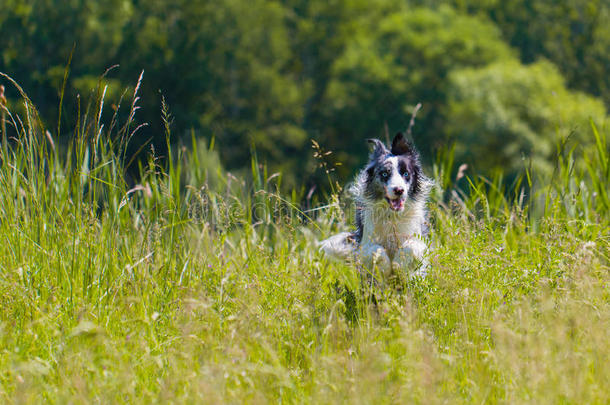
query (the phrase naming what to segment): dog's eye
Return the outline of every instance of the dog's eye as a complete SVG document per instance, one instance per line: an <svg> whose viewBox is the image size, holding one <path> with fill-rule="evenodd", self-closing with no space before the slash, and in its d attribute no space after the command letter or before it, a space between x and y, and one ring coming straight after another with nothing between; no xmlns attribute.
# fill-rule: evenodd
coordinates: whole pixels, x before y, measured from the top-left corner
<svg viewBox="0 0 610 405"><path fill-rule="evenodd" d="M405 171L403 174L403 176L405 179L409 179L409 177L410 177L408 172Z"/></svg>
<svg viewBox="0 0 610 405"><path fill-rule="evenodd" d="M385 180L386 179L389 177L389 173L387 171L384 171L380 172L380 177Z"/></svg>

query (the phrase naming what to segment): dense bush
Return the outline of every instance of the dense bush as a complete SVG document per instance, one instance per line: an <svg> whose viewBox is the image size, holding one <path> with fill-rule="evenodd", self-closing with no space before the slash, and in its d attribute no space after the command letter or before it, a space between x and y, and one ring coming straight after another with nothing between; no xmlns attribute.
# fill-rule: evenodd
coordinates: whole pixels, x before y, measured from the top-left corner
<svg viewBox="0 0 610 405"><path fill-rule="evenodd" d="M481 170L491 166L482 162L488 158L513 168L521 166L521 151L539 167L547 165L548 153L557 138L554 125L561 120L566 128L578 127L587 113L599 121L604 113L594 101L577 108L584 96L573 102L563 88L578 89L608 102L608 42L608 4L599 0L547 1L360 0L306 1L299 0L161 1L118 0L96 1L7 0L0 12L0 70L15 78L34 100L51 134L64 146L74 135L77 110L86 110L90 94L104 72L105 104L118 110L124 87L135 82L143 70L139 118L149 124L134 133L127 153L144 159L151 142L160 156L165 156L164 124L159 115L163 95L172 114L173 142L191 143L191 136L214 138L223 165L235 173L247 170L252 149L272 171L282 170L286 187L314 180L320 186L324 173L315 173L308 140L313 139L336 154L328 158L343 165L338 167L339 180L349 178L365 157L364 139L405 128L416 103L423 102L413 134L427 161L452 138L461 147L482 155ZM517 71L540 83L523 91L536 100L525 105L535 124L525 116L503 126L511 126L510 153L497 148L482 114L468 114L479 122L462 123L455 100L459 98L474 100L472 94L500 95L503 111L515 110L505 106L513 90L500 89L517 80ZM496 71L505 62L517 70L494 76L494 90L483 80L467 79L470 89L459 88L456 77L465 75L462 69L477 68L482 76L490 63ZM7 88L10 108L20 109L17 91ZM549 77L537 67L526 67L544 57ZM559 102L566 105L558 109L547 104ZM530 146L535 137L541 153ZM566 112L574 108L582 110L578 115ZM524 123L528 130L515 130ZM63 95L62 112L57 112ZM515 65L515 58L526 65Z"/></svg>
<svg viewBox="0 0 610 405"><path fill-rule="evenodd" d="M509 57L512 51L501 41L499 31L490 22L458 14L447 6L435 11L428 9L401 10L384 16L374 23L358 30L346 43L345 49L337 58L333 64L329 86L324 99L330 125L326 132L326 141L334 149L350 154L339 159L349 162L348 168L357 164L362 157L362 142L345 143L341 134L348 135L351 139L358 140L373 136L382 137L385 123L392 129L404 129L408 124L413 106L419 102L423 102L423 111L419 117L421 121L415 136L418 145L426 151L446 141L438 108L446 103L447 75L451 70L466 66L480 66Z"/></svg>
<svg viewBox="0 0 610 405"><path fill-rule="evenodd" d="M453 71L450 78L448 102L446 108L446 132L456 143L457 159L474 163L475 171L488 173L494 169L500 169L514 175L530 167L539 175L551 175L557 145L564 143L570 138L581 148L594 148L595 140L590 135L590 120L602 125L605 118L605 109L601 102L583 93L567 90L562 77L555 67L546 61L525 66L516 61L503 61L480 68L472 68Z"/></svg>

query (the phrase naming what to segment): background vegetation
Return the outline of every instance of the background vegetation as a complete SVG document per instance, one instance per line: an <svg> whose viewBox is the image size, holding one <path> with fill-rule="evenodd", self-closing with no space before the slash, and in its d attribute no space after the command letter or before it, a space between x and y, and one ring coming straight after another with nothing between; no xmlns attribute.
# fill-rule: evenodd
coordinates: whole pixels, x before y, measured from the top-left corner
<svg viewBox="0 0 610 405"><path fill-rule="evenodd" d="M324 1L93 1L5 0L0 15L0 77L8 100L0 99L0 399L9 403L242 403L610 403L607 332L610 328L610 142L605 123L608 100L608 3L601 1ZM317 241L349 226L353 207L341 197L341 187L365 157L364 139L406 127L416 102L424 103L413 134L436 186L431 197L430 275L424 279L401 276L374 287L364 282L359 265L331 262L317 250ZM314 179L321 193L307 187ZM473 164L465 173L461 162Z"/></svg>
<svg viewBox="0 0 610 405"><path fill-rule="evenodd" d="M366 154L363 140L406 128L415 104L423 103L413 135L428 163L441 146L456 142L456 160L470 163L474 172L489 173L498 166L514 174L531 163L549 169L554 144L571 133L586 134L590 117L602 128L610 101L610 81L607 71L610 64L610 4L604 0L508 0L474 0L468 1L412 0L252 1L240 0L154 1L120 0L103 1L5 0L0 15L0 70L14 77L33 99L54 138L66 65L70 66L61 115L62 139L73 137L77 104L86 100L101 74L116 64L105 76L107 105L117 105L124 89L136 82L142 70L140 120L148 124L136 133L127 154L135 154L148 141L164 156L165 145L160 109L162 95L173 112L173 142L190 142L191 134L215 140L223 166L234 172L248 168L252 146L272 171L281 170L286 186L322 184L310 154L310 138L332 152L341 182L350 178ZM19 96L13 89L7 91L10 106L17 107ZM587 135L577 136L582 146L588 148Z"/></svg>
<svg viewBox="0 0 610 405"><path fill-rule="evenodd" d="M446 151L431 170L438 185L432 196L431 273L424 279L408 279L408 270L378 286L366 283L357 264L330 262L317 249L316 241L346 227L351 207L340 204L335 193L325 206L313 197L311 210L299 209L303 201L299 193L282 194L278 178L253 160L250 174L243 180L218 169L212 147L193 138L192 147L170 150L164 164L150 153L146 163L138 166L140 182L131 187L125 177L126 141L137 123L116 118L124 107L129 118L137 111L138 93L131 93L110 121L102 121L104 101L99 97L79 118L77 136L60 152L24 94L25 116L9 115L9 123L19 136L0 150L0 364L0 398L5 402L23 403L156 402L187 403L328 403L606 403L610 400L607 332L610 327L610 225L608 136L592 126L588 134L597 147L592 151L561 150L554 158L552 181L539 183L531 195L526 172L510 187L499 176L454 178L451 151ZM165 108L161 115L167 123L171 117Z"/></svg>

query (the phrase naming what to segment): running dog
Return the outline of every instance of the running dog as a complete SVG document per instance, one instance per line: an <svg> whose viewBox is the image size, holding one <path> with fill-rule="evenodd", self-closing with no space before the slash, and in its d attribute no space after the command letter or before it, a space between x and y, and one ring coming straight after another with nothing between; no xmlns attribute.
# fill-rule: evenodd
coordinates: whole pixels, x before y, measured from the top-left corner
<svg viewBox="0 0 610 405"><path fill-rule="evenodd" d="M373 146L367 165L358 175L353 185L348 189L355 200L356 208L356 230L335 235L321 242L320 249L334 258L355 260L372 269L376 266L383 274L384 278L390 275L392 271L404 271L409 276L425 276L427 272L427 252L428 248L425 238L428 234L426 202L433 182L424 175L417 150L411 142L407 141L401 132L394 137L390 150L378 139L369 139Z"/></svg>

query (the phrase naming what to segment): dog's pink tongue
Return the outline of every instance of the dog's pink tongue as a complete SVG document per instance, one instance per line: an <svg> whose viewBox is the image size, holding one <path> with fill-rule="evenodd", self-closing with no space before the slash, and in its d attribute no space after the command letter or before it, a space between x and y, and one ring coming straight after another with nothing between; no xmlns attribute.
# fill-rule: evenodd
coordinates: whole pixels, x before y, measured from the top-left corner
<svg viewBox="0 0 610 405"><path fill-rule="evenodd" d="M399 198L395 199L389 200L391 207L393 210L398 211L403 208L403 200Z"/></svg>

